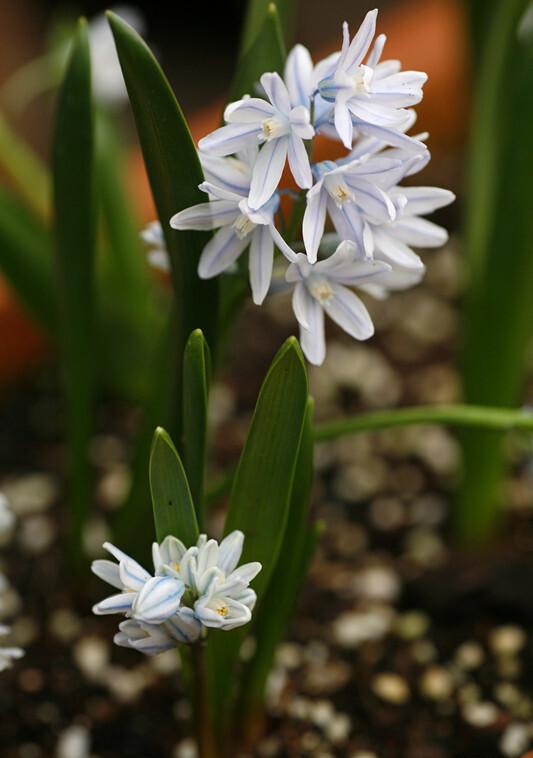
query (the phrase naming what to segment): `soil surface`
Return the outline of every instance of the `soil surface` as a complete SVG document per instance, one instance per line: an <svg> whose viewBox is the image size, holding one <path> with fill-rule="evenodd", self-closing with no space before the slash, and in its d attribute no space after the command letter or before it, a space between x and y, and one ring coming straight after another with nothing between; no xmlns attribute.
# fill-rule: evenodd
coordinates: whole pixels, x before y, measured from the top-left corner
<svg viewBox="0 0 533 758"><path fill-rule="evenodd" d="M453 432L436 426L364 434L317 446L313 517L323 519L324 531L287 640L278 651L267 694L268 721L265 737L254 747L254 756L346 756L350 758L490 758L524 756L533 746L533 639L529 636L533 617L533 512L531 444L520 435L507 440L511 469L506 495L507 508L497 543L475 553L454 548L450 516L458 474L459 448ZM56 369L52 365L7 397L0 412L0 484L18 518L12 542L1 549L1 567L10 584L0 588L0 617L12 626L12 639L26 649L25 657L0 676L0 753L3 758L96 758L191 758L190 710L181 690L177 656L171 652L149 659L111 645L117 619L91 616L91 605L106 594L106 588L81 565L78 574L66 569L63 421ZM457 253L453 244L427 256L428 276L422 287L370 305L378 336L369 344L355 344L332 329L326 364L309 373L319 421L366 409L429 402L454 402L458 396L455 347L459 282ZM263 373L278 345L293 329L289 303L281 296L266 310L248 309L241 320L229 366L213 389L213 454L211 464L214 479L236 461ZM100 405L91 454L96 480L94 511L85 538L89 554L97 556L128 485L128 462L137 416L109 400ZM224 506L224 497L213 509L212 532L216 536Z"/></svg>

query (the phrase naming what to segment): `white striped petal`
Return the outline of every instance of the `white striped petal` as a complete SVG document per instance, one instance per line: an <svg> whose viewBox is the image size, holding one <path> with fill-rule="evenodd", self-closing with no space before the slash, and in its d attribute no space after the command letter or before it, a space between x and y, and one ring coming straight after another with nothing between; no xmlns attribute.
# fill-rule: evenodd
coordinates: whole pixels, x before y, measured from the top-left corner
<svg viewBox="0 0 533 758"><path fill-rule="evenodd" d="M199 637L202 630L202 626L199 620L195 616L193 610L189 608L180 608L178 612L167 620L164 625L168 632L175 640L189 644L195 642Z"/></svg>
<svg viewBox="0 0 533 758"><path fill-rule="evenodd" d="M391 229L391 233L398 239L409 245L413 245L417 247L439 247L447 241L448 235L446 229L428 220L416 217L404 216L397 220Z"/></svg>
<svg viewBox="0 0 533 758"><path fill-rule="evenodd" d="M218 129L212 132L200 140L198 144L200 150L219 156L226 156L238 152L241 148L245 147L247 143L256 139L259 131L257 124L246 124L229 124Z"/></svg>
<svg viewBox="0 0 533 758"><path fill-rule="evenodd" d="M108 560L102 559L92 561L91 568L92 572L101 579L111 585L119 589L123 589L124 586L120 577L119 568L118 564Z"/></svg>
<svg viewBox="0 0 533 758"><path fill-rule="evenodd" d="M275 111L271 103L259 98L249 97L229 104L224 111L224 118L227 123L254 123L259 125L266 119L271 118Z"/></svg>
<svg viewBox="0 0 533 758"><path fill-rule="evenodd" d="M146 582L151 579L151 575L138 563L130 557L121 559L119 566L119 575L124 587L128 589L137 591L141 589Z"/></svg>
<svg viewBox="0 0 533 758"><path fill-rule="evenodd" d="M297 258L297 255L292 249L285 241L282 237L279 232L273 224L270 224L269 227L274 243L279 250L290 262L294 262Z"/></svg>
<svg viewBox="0 0 533 758"><path fill-rule="evenodd" d="M217 565L226 575L230 573L234 570L238 563L242 554L244 539L244 535L242 531L238 530L234 530L221 541L219 547L218 561Z"/></svg>
<svg viewBox="0 0 533 758"><path fill-rule="evenodd" d="M261 305L268 292L272 278L274 243L268 226L262 225L256 227L250 241L249 262L250 281L252 292L253 300L256 305Z"/></svg>
<svg viewBox="0 0 533 758"><path fill-rule="evenodd" d="M374 220L381 222L385 222L393 220L396 214L395 208L392 202L384 191L374 184L359 177L355 179L346 174L346 180L347 184L356 191L356 202L359 207Z"/></svg>
<svg viewBox="0 0 533 758"><path fill-rule="evenodd" d="M313 63L309 51L302 44L297 44L291 50L287 58L284 73L284 78L289 94L292 106L302 105L308 107L312 88Z"/></svg>
<svg viewBox="0 0 533 758"><path fill-rule="evenodd" d="M137 594L133 592L124 592L119 594L108 597L93 606L92 611L97 615L102 615L118 613L126 613L130 611Z"/></svg>
<svg viewBox="0 0 533 758"><path fill-rule="evenodd" d="M201 152L199 156L206 180L212 184L217 185L238 196L247 196L251 178L251 172L250 167L246 161L231 156L225 157L216 156Z"/></svg>
<svg viewBox="0 0 533 758"><path fill-rule="evenodd" d="M220 229L205 246L199 261L198 272L199 277L203 279L208 279L213 277L228 269L240 256L249 243L249 238L247 237L240 239L237 235L232 227L228 226Z"/></svg>
<svg viewBox="0 0 533 758"><path fill-rule="evenodd" d="M320 304L312 297L309 306L307 314L308 329L300 325L300 341L302 349L308 361L315 365L321 365L324 361L326 352L325 339L324 313Z"/></svg>
<svg viewBox="0 0 533 758"><path fill-rule="evenodd" d="M406 244L395 238L394 233L378 228L374 228L374 239L377 249L385 258L389 262L407 269L416 270L423 268L423 264L420 258Z"/></svg>
<svg viewBox="0 0 533 758"><path fill-rule="evenodd" d="M379 13L376 8L367 13L359 29L355 35L346 53L343 63L343 67L347 69L354 68L359 65L368 51L375 34L377 14Z"/></svg>
<svg viewBox="0 0 533 758"><path fill-rule="evenodd" d="M421 215L431 213L435 210L451 203L456 199L454 193L446 189L433 187L416 186L418 187L401 187L401 193L407 198L408 204L408 213L411 215Z"/></svg>
<svg viewBox="0 0 533 758"><path fill-rule="evenodd" d="M334 321L345 331L353 337L359 340L365 340L372 336L374 332L374 328L368 312L359 297L345 286L331 282L333 293L330 298L323 303L324 309L330 318Z"/></svg>
<svg viewBox="0 0 533 758"><path fill-rule="evenodd" d="M313 306L314 301L311 295L310 295L304 282L300 281L296 283L293 291L292 302L292 306L295 317L302 328L309 329L310 319L311 317L309 311Z"/></svg>
<svg viewBox="0 0 533 758"><path fill-rule="evenodd" d="M337 102L334 111L334 122L335 128L342 142L347 149L351 149L353 138L353 129L351 113L346 103L342 102Z"/></svg>
<svg viewBox="0 0 533 758"><path fill-rule="evenodd" d="M277 110L284 114L288 114L291 108L289 94L286 86L278 73L272 72L268 72L261 76L260 81L269 99Z"/></svg>
<svg viewBox="0 0 533 758"><path fill-rule="evenodd" d="M373 68L378 64L381 58L386 40L387 39L385 34L379 34L375 40L374 44L370 53L367 59L366 65Z"/></svg>
<svg viewBox="0 0 533 758"><path fill-rule="evenodd" d="M253 210L257 210L268 201L276 190L282 175L288 151L288 138L284 136L265 143L259 153L258 159L254 165L248 203Z"/></svg>
<svg viewBox="0 0 533 758"><path fill-rule="evenodd" d="M291 172L298 186L304 189L308 189L312 187L313 179L308 155L303 142L301 138L292 133L289 138L288 149L288 160Z"/></svg>
<svg viewBox="0 0 533 758"><path fill-rule="evenodd" d="M387 145L395 146L411 153L424 153L427 149L423 142L418 139L409 136L395 129L368 123L369 122L354 119L354 125L356 129L364 134L374 137Z"/></svg>
<svg viewBox="0 0 533 758"><path fill-rule="evenodd" d="M158 624L164 621L178 610L184 590L184 586L182 582L174 578L166 577L155 577L146 582L141 590L137 595L132 607L132 614L134 618L150 623Z"/></svg>
<svg viewBox="0 0 533 758"><path fill-rule="evenodd" d="M324 231L325 225L328 193L323 189L323 183L321 181L307 193L306 204L302 225L303 237L304 244L310 263L316 262L319 247Z"/></svg>
<svg viewBox="0 0 533 758"><path fill-rule="evenodd" d="M225 225L233 223L239 214L239 210L234 200L214 200L209 202L195 205L181 211L173 216L170 220L171 227L178 230L212 230Z"/></svg>

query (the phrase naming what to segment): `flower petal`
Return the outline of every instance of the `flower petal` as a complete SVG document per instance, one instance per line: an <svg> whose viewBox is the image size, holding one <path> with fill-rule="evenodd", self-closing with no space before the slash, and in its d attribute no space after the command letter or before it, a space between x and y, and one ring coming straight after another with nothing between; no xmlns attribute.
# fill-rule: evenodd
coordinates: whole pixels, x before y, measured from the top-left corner
<svg viewBox="0 0 533 758"><path fill-rule="evenodd" d="M309 107L310 96L312 91L312 85L313 65L310 53L303 45L297 44L292 49L287 57L284 72L284 78L288 91L292 107L299 105Z"/></svg>
<svg viewBox="0 0 533 758"><path fill-rule="evenodd" d="M259 130L257 124L229 124L214 131L199 141L198 146L200 150L218 156L226 156L238 152L241 148L246 147L247 143L256 139Z"/></svg>
<svg viewBox="0 0 533 758"><path fill-rule="evenodd" d="M311 263L316 263L319 246L324 233L328 195L320 182L307 193L307 202L302 225L303 239L308 258Z"/></svg>
<svg viewBox="0 0 533 758"><path fill-rule="evenodd" d="M122 590L124 587L120 577L119 568L118 564L108 560L102 559L92 561L91 568L92 572L102 580L115 587Z"/></svg>
<svg viewBox="0 0 533 758"><path fill-rule="evenodd" d="M405 216L399 218L395 224L391 227L391 233L398 239L409 245L413 245L417 247L439 247L447 241L448 235L446 229L430 221L414 216Z"/></svg>
<svg viewBox="0 0 533 758"><path fill-rule="evenodd" d="M308 361L315 365L322 365L326 354L325 339L324 314L322 307L314 298L311 298L313 302L309 304L307 315L308 328L304 328L300 325L300 341L302 349Z"/></svg>
<svg viewBox="0 0 533 758"><path fill-rule="evenodd" d="M237 260L249 243L249 236L242 239L238 237L235 231L231 226L227 226L220 229L209 241L204 248L199 262L198 275L203 279L208 279L216 276L227 269Z"/></svg>
<svg viewBox="0 0 533 758"><path fill-rule="evenodd" d="M382 229L378 227L374 229L374 240L378 254L393 265L397 265L410 270L418 270L424 267L420 258L406 244L395 238L394 233L390 233L386 228Z"/></svg>
<svg viewBox="0 0 533 758"><path fill-rule="evenodd" d="M367 13L360 27L354 37L347 51L343 61L343 67L346 69L354 68L359 65L368 51L375 34L377 14L379 13L376 8Z"/></svg>
<svg viewBox="0 0 533 758"><path fill-rule="evenodd" d="M274 110L273 105L263 99L252 97L248 97L229 104L224 111L224 118L227 123L255 123L260 130L262 121L272 117Z"/></svg>
<svg viewBox="0 0 533 758"><path fill-rule="evenodd" d="M97 615L104 615L118 613L125 613L129 612L136 597L136 593L130 592L125 592L108 597L93 606L92 611Z"/></svg>
<svg viewBox="0 0 533 758"><path fill-rule="evenodd" d="M402 187L401 192L406 197L408 202L407 211L408 215L421 215L431 213L435 210L451 203L456 199L454 193L446 189L434 187L415 186L417 187Z"/></svg>
<svg viewBox="0 0 533 758"><path fill-rule="evenodd" d="M339 137L347 149L351 149L353 138L353 132L352 117L350 112L346 103L341 101L336 103L334 111L334 124Z"/></svg>
<svg viewBox="0 0 533 758"><path fill-rule="evenodd" d="M146 582L142 589L137 595L132 607L132 616L139 620L155 624L161 623L178 610L185 587L183 583L177 579L163 576L153 578Z"/></svg>
<svg viewBox="0 0 533 758"><path fill-rule="evenodd" d="M239 214L239 209L234 200L214 200L209 202L195 205L181 211L172 216L170 220L170 226L175 229L180 230L212 230L233 223Z"/></svg>
<svg viewBox="0 0 533 758"><path fill-rule="evenodd" d="M119 564L119 573L123 586L128 589L137 591L141 589L146 582L151 579L151 575L138 563L132 558L126 557L121 560Z"/></svg>
<svg viewBox="0 0 533 758"><path fill-rule="evenodd" d="M358 296L343 285L332 283L331 285L333 292L332 296L323 304L324 309L331 319L337 323L341 328L353 337L359 340L365 340L371 337L374 332L374 327L370 317L366 308Z"/></svg>
<svg viewBox="0 0 533 758"><path fill-rule="evenodd" d="M243 532L239 530L234 530L223 539L219 545L218 566L226 575L232 572L238 564L243 550L244 536Z"/></svg>
<svg viewBox="0 0 533 758"><path fill-rule="evenodd" d="M206 180L211 183L219 186L241 197L248 195L251 176L251 169L246 161L231 156L227 157L216 156L205 153L200 153L199 157Z"/></svg>
<svg viewBox="0 0 533 758"><path fill-rule="evenodd" d="M261 305L267 295L270 285L272 277L274 245L269 226L262 225L256 227L252 235L249 254L249 262L250 282L252 290L253 300L256 305Z"/></svg>
<svg viewBox="0 0 533 758"><path fill-rule="evenodd" d="M166 629L175 640L185 643L194 643L199 637L202 630L202 626L200 622L195 616L193 610L189 608L180 608L178 612L167 620L164 625Z"/></svg>
<svg viewBox="0 0 533 758"><path fill-rule="evenodd" d="M313 179L308 155L302 140L299 136L291 134L289 138L288 147L288 160L291 171L294 178L299 187L306 189L312 188Z"/></svg>
<svg viewBox="0 0 533 758"><path fill-rule="evenodd" d="M288 151L288 138L284 136L265 143L260 152L253 169L252 178L248 200L249 205L254 210L258 209L268 201L276 190L282 175Z"/></svg>
<svg viewBox="0 0 533 758"><path fill-rule="evenodd" d="M275 72L269 72L263 74L260 79L261 84L265 91L269 99L276 109L283 114L288 114L291 108L289 94L286 86L279 74Z"/></svg>

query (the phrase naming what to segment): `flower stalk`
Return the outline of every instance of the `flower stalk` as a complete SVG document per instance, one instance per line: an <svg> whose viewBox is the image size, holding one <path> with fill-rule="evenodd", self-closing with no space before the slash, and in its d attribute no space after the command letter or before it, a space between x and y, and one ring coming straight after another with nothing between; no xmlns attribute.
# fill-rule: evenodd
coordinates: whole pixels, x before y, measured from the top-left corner
<svg viewBox="0 0 533 758"><path fill-rule="evenodd" d="M219 753L216 748L209 700L206 644L204 640L200 640L191 646L193 699L193 715L198 754L198 758L216 758Z"/></svg>

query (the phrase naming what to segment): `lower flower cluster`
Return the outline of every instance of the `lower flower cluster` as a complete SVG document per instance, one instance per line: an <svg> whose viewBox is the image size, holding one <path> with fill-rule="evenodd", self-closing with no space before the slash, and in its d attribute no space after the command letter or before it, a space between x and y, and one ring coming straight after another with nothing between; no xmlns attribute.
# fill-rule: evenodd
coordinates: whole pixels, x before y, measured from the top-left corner
<svg viewBox="0 0 533 758"><path fill-rule="evenodd" d="M117 645L136 649L148 655L153 655L175 647L179 643L192 643L205 636L209 627L230 630L250 622L257 594L248 586L262 568L260 562L251 562L237 567L243 550L244 534L236 529L219 542L201 534L196 545L188 548L177 538L169 535L159 544L155 542L152 549L154 572L153 576L133 559L110 543L104 543L104 547L116 560L95 559L91 570L99 577L120 591L96 604L92 611L98 615L120 613L126 616L114 638Z"/></svg>

